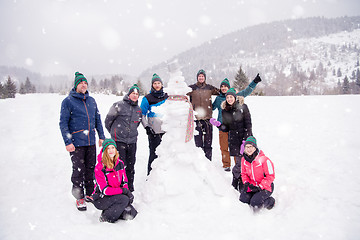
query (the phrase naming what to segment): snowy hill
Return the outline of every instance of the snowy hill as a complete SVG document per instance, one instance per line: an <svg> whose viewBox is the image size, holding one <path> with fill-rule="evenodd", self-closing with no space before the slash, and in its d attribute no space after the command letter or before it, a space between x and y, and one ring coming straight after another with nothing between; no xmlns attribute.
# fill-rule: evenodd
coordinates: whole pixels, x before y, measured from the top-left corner
<svg viewBox="0 0 360 240"><path fill-rule="evenodd" d="M17 95L15 99L0 100L1 129L0 150L2 154L0 173L2 179L0 201L0 239L8 240L27 239L98 239L106 237L126 239L300 239L358 239L360 223L359 187L360 147L358 122L360 118L359 95L333 96L266 97L249 97L245 99L252 115L254 135L258 138L258 146L274 161L276 175L274 196L277 202L274 209L254 215L249 207L239 202L237 192L230 186L231 174L222 170L220 151L218 141L218 131L214 129L213 162L193 154L193 159L186 159L181 163L164 164L160 162L155 166L151 175L147 179L148 141L144 130L140 125L139 133L135 180L135 206L140 214L132 221L122 221L112 224L98 222L100 212L90 205L85 213L77 211L71 192L71 164L69 155L65 150L58 125L61 100L66 96L51 94L31 94L27 95ZM103 121L113 102L118 101L120 97L109 95L91 95L96 98ZM165 177L170 181L193 175L193 180L186 179L171 192L163 192L161 180L166 172L172 173ZM193 161L201 161L202 168L196 168ZM167 143L163 142L162 149L166 149ZM217 180L213 184L209 179ZM214 186L211 192L209 186Z"/></svg>
<svg viewBox="0 0 360 240"><path fill-rule="evenodd" d="M264 81L263 88L267 95L290 95L338 93L332 89L337 86L338 81L342 81L346 75L350 78L359 67L359 58L360 50L359 41L360 17L346 17L330 19L317 17L311 18L281 21L258 25L237 31L212 40L197 47L175 56L182 66L182 71L188 84L195 82L197 72L200 68L207 70L208 82L216 86L226 77L232 82L241 65L251 81L258 71L262 74ZM149 77L155 72L166 78L168 74L165 62L145 71L141 75L142 82L150 82ZM341 74L337 75L340 68Z"/></svg>

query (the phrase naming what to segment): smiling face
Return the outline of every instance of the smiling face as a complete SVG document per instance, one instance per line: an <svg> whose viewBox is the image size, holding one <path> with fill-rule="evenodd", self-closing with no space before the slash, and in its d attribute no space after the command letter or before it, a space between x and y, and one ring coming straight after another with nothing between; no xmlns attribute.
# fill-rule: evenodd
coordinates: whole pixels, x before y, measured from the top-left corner
<svg viewBox="0 0 360 240"><path fill-rule="evenodd" d="M249 144L246 144L246 145L244 150L247 155L251 156L256 150L256 149L253 145Z"/></svg>
<svg viewBox="0 0 360 240"><path fill-rule="evenodd" d="M129 99L134 102L136 102L137 101L139 97L139 93L138 92L134 90L129 96Z"/></svg>
<svg viewBox="0 0 360 240"><path fill-rule="evenodd" d="M226 100L229 105L233 105L235 101L235 97L232 95L227 95L226 98Z"/></svg>
<svg viewBox="0 0 360 240"><path fill-rule="evenodd" d="M221 85L220 89L223 94L224 94L230 89L225 85Z"/></svg>
<svg viewBox="0 0 360 240"><path fill-rule="evenodd" d="M88 84L86 81L83 81L79 83L76 88L76 92L85 94L87 90Z"/></svg>
<svg viewBox="0 0 360 240"><path fill-rule="evenodd" d="M108 154L111 158L115 158L114 157L116 154L116 149L114 145L109 145L106 149L106 150Z"/></svg>
<svg viewBox="0 0 360 240"><path fill-rule="evenodd" d="M198 77L198 79L197 79L199 83L204 83L205 82L205 78L204 74L199 74Z"/></svg>
<svg viewBox="0 0 360 240"><path fill-rule="evenodd" d="M157 91L159 91L162 87L162 83L159 81L155 81L152 85L153 88Z"/></svg>

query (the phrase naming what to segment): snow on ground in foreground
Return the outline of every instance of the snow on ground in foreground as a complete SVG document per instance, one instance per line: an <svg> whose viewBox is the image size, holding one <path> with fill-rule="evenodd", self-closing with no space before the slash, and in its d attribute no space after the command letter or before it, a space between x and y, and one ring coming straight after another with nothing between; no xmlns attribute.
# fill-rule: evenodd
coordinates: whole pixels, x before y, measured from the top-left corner
<svg viewBox="0 0 360 240"><path fill-rule="evenodd" d="M105 237L128 239L323 239L358 239L360 223L360 189L357 185L360 181L360 129L358 125L360 118L359 95L338 96L250 97L245 99L252 115L253 131L259 146L274 163L276 176L274 197L277 205L272 211L265 210L255 216L247 205L238 202L238 193L231 188L231 174L222 170L217 129L214 130L213 161L209 163L199 150L193 147L193 141L186 144L179 144L178 154L170 163L162 159L156 163L153 173L147 178L146 173L148 154L147 136L143 128L139 126L139 132L135 182L135 206L140 214L132 221L120 221L114 224L98 222L100 212L89 204L87 212L79 212L75 207L75 203L70 191L71 162L62 140L58 124L61 100L66 97L54 94L33 94L29 95L17 95L15 99L0 100L0 119L1 131L0 150L2 154L0 173L2 179L0 201L0 239L97 239ZM118 101L120 97L90 94L96 98L103 121L113 101ZM165 188L164 178L168 181L174 189ZM164 140L161 151L166 151L168 145Z"/></svg>

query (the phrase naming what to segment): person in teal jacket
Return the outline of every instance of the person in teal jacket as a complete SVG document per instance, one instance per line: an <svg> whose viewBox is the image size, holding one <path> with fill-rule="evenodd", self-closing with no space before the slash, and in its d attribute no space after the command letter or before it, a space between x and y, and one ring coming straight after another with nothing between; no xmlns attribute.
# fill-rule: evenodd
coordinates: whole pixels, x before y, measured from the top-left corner
<svg viewBox="0 0 360 240"><path fill-rule="evenodd" d="M224 132L219 129L219 140L220 148L222 156L223 167L225 171L230 171L231 163L228 144L228 132ZM226 100L225 94L230 88L230 83L229 81L226 77L220 84L220 95L216 97L212 105L212 110L218 109L218 115L217 119L221 124L222 122L222 112L221 103ZM243 90L239 91L236 95L245 97L251 94L261 80L261 79L258 73L257 75L253 81Z"/></svg>

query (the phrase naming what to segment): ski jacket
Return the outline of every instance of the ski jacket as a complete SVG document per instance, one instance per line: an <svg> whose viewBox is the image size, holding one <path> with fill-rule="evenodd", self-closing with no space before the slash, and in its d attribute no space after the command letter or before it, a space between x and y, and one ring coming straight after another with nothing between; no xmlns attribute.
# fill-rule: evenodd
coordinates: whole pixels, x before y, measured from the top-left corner
<svg viewBox="0 0 360 240"><path fill-rule="evenodd" d="M229 132L228 140L229 144L230 156L240 156L240 147L242 143L248 136L252 136L252 128L251 115L249 110L246 104L244 104L244 97L238 96L236 101L232 106L228 105L225 100L222 104L222 123L218 129L225 132Z"/></svg>
<svg viewBox="0 0 360 240"><path fill-rule="evenodd" d="M271 184L272 184L275 178L274 166L271 160L260 150L259 154L255 158L251 163L246 161L244 157L241 158L241 176L243 183L249 182L249 183L271 192L272 192Z"/></svg>
<svg viewBox="0 0 360 240"><path fill-rule="evenodd" d="M138 101L134 102L129 99L128 95L125 95L122 101L117 102L112 105L105 119L105 126L108 131L111 135L111 138L116 141L121 142L128 144L136 143L137 141L138 132L137 129L140 123L142 118L142 114L141 109L138 105Z"/></svg>
<svg viewBox="0 0 360 240"><path fill-rule="evenodd" d="M90 97L88 91L84 94L76 92L74 87L70 92L68 96L63 100L61 105L60 120L59 124L61 132L64 142L66 146L72 143L75 147L84 146L88 146L95 145L95 128L98 133L100 139L105 139L104 133L99 112L94 98Z"/></svg>
<svg viewBox="0 0 360 240"><path fill-rule="evenodd" d="M212 116L212 98L211 100L212 95L219 95L221 91L217 88L211 85L205 83L201 84L198 81L197 83L189 86L192 90L192 91L186 94L190 97L190 101L192 104L193 108L197 113L195 116L197 120L208 120L213 117Z"/></svg>
<svg viewBox="0 0 360 240"><path fill-rule="evenodd" d="M96 184L94 193L100 196L107 195L113 195L122 194L123 192L122 188L128 188L128 182L123 162L118 158L113 169L108 168L103 166L102 161L102 149L97 157L97 164L94 171L95 175Z"/></svg>
<svg viewBox="0 0 360 240"><path fill-rule="evenodd" d="M149 126L157 134L163 133L166 132L161 129L162 124L162 120L160 118L161 116L157 113L153 112L152 109L153 107L157 107L161 105L165 102L168 97L167 93L164 93L160 95L151 94L153 93L151 91L150 94L146 95L142 100L140 107L142 112L142 124L145 128Z"/></svg>
<svg viewBox="0 0 360 240"><path fill-rule="evenodd" d="M218 109L218 114L217 121L221 122L222 124L222 110L221 105L226 99L225 94L220 91L220 95L216 97L213 103L212 104L212 110ZM256 87L257 83L256 84L253 80L244 90L239 91L236 95L239 96L243 96L244 98L251 94Z"/></svg>

